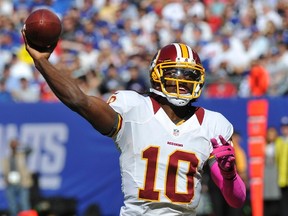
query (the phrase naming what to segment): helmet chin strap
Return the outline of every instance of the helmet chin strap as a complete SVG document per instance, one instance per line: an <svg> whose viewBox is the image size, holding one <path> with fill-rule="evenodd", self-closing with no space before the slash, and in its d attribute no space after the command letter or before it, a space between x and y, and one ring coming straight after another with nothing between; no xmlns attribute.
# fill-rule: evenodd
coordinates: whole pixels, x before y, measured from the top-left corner
<svg viewBox="0 0 288 216"><path fill-rule="evenodd" d="M151 88L150 87L150 92L152 92L167 99L169 103L170 103L176 106L186 106L189 102L191 100L187 99L182 99L178 98L165 95L164 93L155 89Z"/></svg>

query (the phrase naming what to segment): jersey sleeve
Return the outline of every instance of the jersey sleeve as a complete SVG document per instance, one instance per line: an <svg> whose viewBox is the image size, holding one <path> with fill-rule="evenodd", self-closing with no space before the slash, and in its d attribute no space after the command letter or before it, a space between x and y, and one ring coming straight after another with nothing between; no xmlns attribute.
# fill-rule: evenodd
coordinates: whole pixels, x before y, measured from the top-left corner
<svg viewBox="0 0 288 216"><path fill-rule="evenodd" d="M127 120L127 116L131 110L139 104L140 96L139 94L133 91L127 91L123 90L125 91L118 91L111 95L107 102L118 114L117 118L115 122L114 128L117 128L112 137L115 140L120 137L125 127L125 121Z"/></svg>
<svg viewBox="0 0 288 216"><path fill-rule="evenodd" d="M209 141L213 138L215 138L220 145L221 143L219 137L219 135L223 135L221 136L226 140L232 139L231 138L234 129L232 124L231 124L225 116L220 113L217 112L207 111L207 116L205 111L205 118L207 118L205 122L206 122L208 129L209 127L209 132L208 138L209 136ZM210 141L210 153L212 153L213 149L212 143Z"/></svg>

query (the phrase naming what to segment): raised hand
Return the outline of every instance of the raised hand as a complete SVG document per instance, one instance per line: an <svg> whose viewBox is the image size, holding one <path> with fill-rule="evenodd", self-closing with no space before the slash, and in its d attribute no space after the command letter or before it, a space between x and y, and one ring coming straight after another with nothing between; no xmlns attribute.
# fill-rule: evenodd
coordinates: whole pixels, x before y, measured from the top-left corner
<svg viewBox="0 0 288 216"><path fill-rule="evenodd" d="M25 47L27 51L34 60L41 59L39 58L44 58L49 59L49 58L51 54L54 50L57 44L57 43L54 44L48 47L44 50L39 51L35 48L30 45L29 44L26 37L25 32L23 29L21 30L22 36L23 38L25 43Z"/></svg>
<svg viewBox="0 0 288 216"><path fill-rule="evenodd" d="M211 142L213 146L213 151L212 153L215 157L218 163L218 165L222 174L223 178L228 179L232 179L236 176L235 159L235 154L233 146L231 146L229 142L227 142L220 134L219 138L221 142L221 144L220 145L214 137L213 139L212 137Z"/></svg>

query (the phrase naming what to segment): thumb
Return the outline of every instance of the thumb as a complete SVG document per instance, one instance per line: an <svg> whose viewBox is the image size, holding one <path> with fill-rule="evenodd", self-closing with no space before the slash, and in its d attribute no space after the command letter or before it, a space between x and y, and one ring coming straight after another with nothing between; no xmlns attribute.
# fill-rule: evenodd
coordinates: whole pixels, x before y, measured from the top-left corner
<svg viewBox="0 0 288 216"><path fill-rule="evenodd" d="M229 156L227 160L229 163L234 163L235 161L235 157L233 156Z"/></svg>

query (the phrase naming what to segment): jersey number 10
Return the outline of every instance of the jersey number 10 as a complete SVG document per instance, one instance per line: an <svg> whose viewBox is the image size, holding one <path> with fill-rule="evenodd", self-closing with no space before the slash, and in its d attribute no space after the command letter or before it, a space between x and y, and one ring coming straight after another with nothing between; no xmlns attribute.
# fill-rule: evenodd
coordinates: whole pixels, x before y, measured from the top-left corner
<svg viewBox="0 0 288 216"><path fill-rule="evenodd" d="M198 164L198 160L194 153L176 150L169 157L168 163L166 169L165 192L166 197L172 201L170 202L186 203L190 203L194 195L194 179L193 177L196 172L196 169ZM139 198L154 201L159 201L159 191L155 189L155 183L157 172L158 155L161 148L152 146L145 150L142 154L143 159L147 160L146 169L144 188L139 189ZM189 167L186 174L187 188L187 192L177 192L177 182L179 167L179 162L185 162L189 163Z"/></svg>

